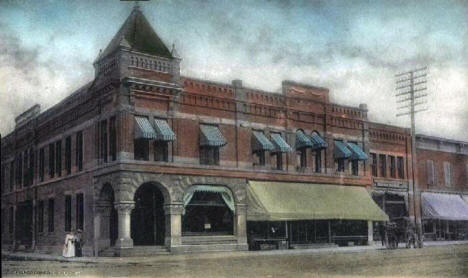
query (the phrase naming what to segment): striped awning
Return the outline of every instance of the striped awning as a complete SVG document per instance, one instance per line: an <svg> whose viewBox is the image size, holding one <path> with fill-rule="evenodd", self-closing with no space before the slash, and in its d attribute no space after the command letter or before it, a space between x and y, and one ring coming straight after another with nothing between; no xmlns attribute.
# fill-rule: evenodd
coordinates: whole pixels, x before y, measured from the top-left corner
<svg viewBox="0 0 468 278"><path fill-rule="evenodd" d="M342 141L334 141L334 158L337 159L346 159L350 157L351 157L352 153Z"/></svg>
<svg viewBox="0 0 468 278"><path fill-rule="evenodd" d="M368 158L367 154L361 149L361 147L354 143L347 143L348 148L350 149L352 153L349 159L352 160L367 160Z"/></svg>
<svg viewBox="0 0 468 278"><path fill-rule="evenodd" d="M223 200L230 210L234 212L235 210L235 203L234 198L230 190L227 188L223 186L205 185L197 185L190 187L184 195L183 200L184 204L184 208L185 207L190 204L195 192L205 192L216 193L220 194Z"/></svg>
<svg viewBox="0 0 468 278"><path fill-rule="evenodd" d="M298 130L296 133L296 149L311 147L313 147L313 143L312 142L309 138L302 130Z"/></svg>
<svg viewBox="0 0 468 278"><path fill-rule="evenodd" d="M292 151L292 149L289 144L285 141L281 135L282 134L276 133L271 133L271 135L272 141L275 146L275 151L278 152L288 152Z"/></svg>
<svg viewBox="0 0 468 278"><path fill-rule="evenodd" d="M172 141L176 140L176 135L168 124L167 121L160 119L156 119L154 120L155 124L155 128L157 136L157 140L162 141Z"/></svg>
<svg viewBox="0 0 468 278"><path fill-rule="evenodd" d="M313 149L323 149L328 147L328 146L327 142L318 134L319 133L313 132L310 138L313 144Z"/></svg>
<svg viewBox="0 0 468 278"><path fill-rule="evenodd" d="M253 131L253 133L252 150L257 151L270 151L275 149L274 145L270 142L270 140L266 137L264 133L260 131Z"/></svg>
<svg viewBox="0 0 468 278"><path fill-rule="evenodd" d="M135 131L134 138L137 139L157 139L157 135L148 118L147 117L139 116L135 116Z"/></svg>
<svg viewBox="0 0 468 278"><path fill-rule="evenodd" d="M227 141L217 126L211 125L200 125L201 132L200 141L200 145L203 146L217 147L221 147L227 144Z"/></svg>

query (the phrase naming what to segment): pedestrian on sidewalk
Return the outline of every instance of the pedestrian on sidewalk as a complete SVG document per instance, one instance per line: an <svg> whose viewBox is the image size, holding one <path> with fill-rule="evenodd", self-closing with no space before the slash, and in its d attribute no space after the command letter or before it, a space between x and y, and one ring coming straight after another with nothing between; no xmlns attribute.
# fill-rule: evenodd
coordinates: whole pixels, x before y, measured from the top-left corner
<svg viewBox="0 0 468 278"><path fill-rule="evenodd" d="M76 257L82 257L82 230L80 229L78 229L76 234L75 237L75 253Z"/></svg>
<svg viewBox="0 0 468 278"><path fill-rule="evenodd" d="M75 236L73 232L69 232L71 233L67 233L65 237L65 243L64 243L62 255L67 258L76 256L75 255Z"/></svg>

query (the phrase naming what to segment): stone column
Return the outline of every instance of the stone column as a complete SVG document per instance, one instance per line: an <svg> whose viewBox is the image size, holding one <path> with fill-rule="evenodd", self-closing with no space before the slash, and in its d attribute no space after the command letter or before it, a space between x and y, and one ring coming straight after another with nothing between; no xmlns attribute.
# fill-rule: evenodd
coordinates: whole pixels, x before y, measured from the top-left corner
<svg viewBox="0 0 468 278"><path fill-rule="evenodd" d="M244 246L238 246L243 250L247 250L247 218L247 205L245 204L236 204L235 221L235 225L234 229L238 244Z"/></svg>
<svg viewBox="0 0 468 278"><path fill-rule="evenodd" d="M181 232L182 234L182 213L184 208L182 203L171 203L164 205L165 217L165 246L171 251L178 247L182 245Z"/></svg>
<svg viewBox="0 0 468 278"><path fill-rule="evenodd" d="M368 245L370 245L370 246L374 244L373 235L373 223L372 221L368 221Z"/></svg>
<svg viewBox="0 0 468 278"><path fill-rule="evenodd" d="M118 218L118 237L116 241L115 247L122 249L129 248L133 248L133 241L130 234L130 228L131 212L135 206L135 202L131 201L122 201L115 204L115 209L117 210Z"/></svg>

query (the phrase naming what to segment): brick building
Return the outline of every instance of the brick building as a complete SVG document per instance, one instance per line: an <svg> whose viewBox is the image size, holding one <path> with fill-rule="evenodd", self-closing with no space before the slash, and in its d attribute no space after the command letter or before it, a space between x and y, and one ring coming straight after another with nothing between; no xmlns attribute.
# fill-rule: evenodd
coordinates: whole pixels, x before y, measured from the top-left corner
<svg viewBox="0 0 468 278"><path fill-rule="evenodd" d="M468 238L468 208L465 204L468 199L468 142L464 142L422 135L416 135L418 170L418 181L421 197L421 208L424 234L426 239L445 240L458 239L462 237Z"/></svg>
<svg viewBox="0 0 468 278"><path fill-rule="evenodd" d="M65 233L79 229L84 231L84 255L123 255L216 250L246 250L249 243L288 245L292 247L372 241L372 221L385 221L389 218L372 200L371 195L389 215L411 215L410 143L408 130L369 122L365 103L355 108L330 103L328 89L290 81L282 81L282 92L278 94L245 87L239 79L226 84L180 76L180 58L173 47L171 51L157 35L140 10L135 8L106 48L95 61L95 79L43 113L37 105L17 117L15 130L2 139L2 247L15 249L28 248L42 252L60 253Z"/></svg>

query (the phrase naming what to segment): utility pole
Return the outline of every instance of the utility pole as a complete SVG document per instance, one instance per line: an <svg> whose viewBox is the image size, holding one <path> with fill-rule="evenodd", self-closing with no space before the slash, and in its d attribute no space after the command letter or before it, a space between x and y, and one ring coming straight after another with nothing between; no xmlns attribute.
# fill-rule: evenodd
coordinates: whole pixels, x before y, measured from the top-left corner
<svg viewBox="0 0 468 278"><path fill-rule="evenodd" d="M423 243L421 216L417 209L417 200L419 197L417 181L416 141L415 122L415 114L419 112L426 111L428 107L422 106L427 103L427 88L426 83L427 71L427 67L417 69L411 70L407 72L401 73L395 75L396 81L396 95L398 106L397 110L402 110L396 114L397 117L410 115L411 121L411 156L412 182L409 188L409 194L412 195L413 204L414 222L416 228L418 245L421 248Z"/></svg>

